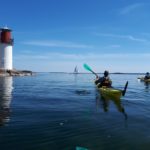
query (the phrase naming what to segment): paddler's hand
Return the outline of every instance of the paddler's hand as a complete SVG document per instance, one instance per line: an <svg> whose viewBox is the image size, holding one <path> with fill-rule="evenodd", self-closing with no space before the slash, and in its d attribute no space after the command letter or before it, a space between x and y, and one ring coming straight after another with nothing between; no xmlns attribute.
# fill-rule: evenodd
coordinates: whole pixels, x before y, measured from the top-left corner
<svg viewBox="0 0 150 150"><path fill-rule="evenodd" d="M96 80L100 79L100 77L98 76L96 76Z"/></svg>

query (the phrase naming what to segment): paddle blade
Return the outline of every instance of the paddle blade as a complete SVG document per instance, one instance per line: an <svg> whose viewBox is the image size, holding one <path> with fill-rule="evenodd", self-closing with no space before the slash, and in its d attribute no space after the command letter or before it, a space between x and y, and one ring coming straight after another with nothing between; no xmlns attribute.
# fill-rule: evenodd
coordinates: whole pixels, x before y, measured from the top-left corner
<svg viewBox="0 0 150 150"><path fill-rule="evenodd" d="M87 70L93 73L96 77L97 79L98 77L98 75L86 64L84 64L83 67Z"/></svg>
<svg viewBox="0 0 150 150"><path fill-rule="evenodd" d="M77 146L76 149L77 150L89 150L86 148Z"/></svg>
<svg viewBox="0 0 150 150"><path fill-rule="evenodd" d="M93 72L91 68L86 64L84 64L83 67L87 70L91 72Z"/></svg>
<svg viewBox="0 0 150 150"><path fill-rule="evenodd" d="M128 80L125 85L123 92L122 90L122 94L124 97L128 86Z"/></svg>

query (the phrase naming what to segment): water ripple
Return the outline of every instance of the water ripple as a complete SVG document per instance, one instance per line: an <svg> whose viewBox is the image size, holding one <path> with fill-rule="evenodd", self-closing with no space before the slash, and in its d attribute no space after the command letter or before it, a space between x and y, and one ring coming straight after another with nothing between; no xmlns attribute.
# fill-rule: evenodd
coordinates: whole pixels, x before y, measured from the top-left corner
<svg viewBox="0 0 150 150"><path fill-rule="evenodd" d="M39 150L43 149L60 150L71 150L76 148L77 146L86 148L92 150L108 150L113 149L126 150L135 149L140 150L142 145L142 150L147 150L149 147L150 131L149 127L150 121L150 90L149 86L138 81L136 75L111 75L113 82L113 86L122 90L127 80L129 83L128 88L125 96L118 102L110 100L106 102L102 100L93 83L94 78L92 74L80 74L76 76L66 73L57 74L41 73L34 77L10 78L1 78L0 81L0 123L2 122L0 129L0 143L1 149L9 150L7 149L15 150L20 149L27 150L34 149Z"/></svg>

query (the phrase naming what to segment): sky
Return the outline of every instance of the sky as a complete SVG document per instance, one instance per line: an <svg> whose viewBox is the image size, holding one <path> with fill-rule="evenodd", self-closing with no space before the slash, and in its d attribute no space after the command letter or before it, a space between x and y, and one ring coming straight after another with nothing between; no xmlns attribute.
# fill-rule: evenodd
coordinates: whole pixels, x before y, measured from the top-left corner
<svg viewBox="0 0 150 150"><path fill-rule="evenodd" d="M126 73L131 72L145 72L150 71L150 1L146 0L23 0L9 0L5 1L1 1L0 18L0 27L7 27L12 29L12 37L14 38L13 55L13 67L20 70L28 70L42 72L72 72L77 65L79 72L87 72L83 67L84 63L88 64L95 72L102 72L107 69L111 72L122 72Z"/></svg>

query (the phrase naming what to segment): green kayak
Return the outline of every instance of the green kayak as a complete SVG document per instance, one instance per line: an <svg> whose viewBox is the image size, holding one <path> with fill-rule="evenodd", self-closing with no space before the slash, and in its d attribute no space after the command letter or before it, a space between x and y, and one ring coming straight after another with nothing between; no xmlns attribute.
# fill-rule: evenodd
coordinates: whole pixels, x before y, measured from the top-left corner
<svg viewBox="0 0 150 150"><path fill-rule="evenodd" d="M112 88L104 87L100 87L100 89L96 80L95 83L97 87L101 94L101 96L106 97L106 96L110 98L111 99L120 99L122 95L123 97L125 95L128 84L128 80L125 85L124 90L114 89L116 88L110 87ZM99 77L97 73L96 73L86 64L84 64L83 67L87 70L93 73L96 77L97 79Z"/></svg>
<svg viewBox="0 0 150 150"><path fill-rule="evenodd" d="M150 84L150 79L146 79L143 77L138 77L138 80L139 78L141 82L149 82Z"/></svg>
<svg viewBox="0 0 150 150"><path fill-rule="evenodd" d="M128 81L127 81L125 86L124 89L124 90L117 89L112 87L110 88L104 86L102 87L98 87L98 85L100 85L95 83L97 88L99 91L101 95L101 96L106 97L108 97L112 99L119 99L123 96L125 95L128 84Z"/></svg>

